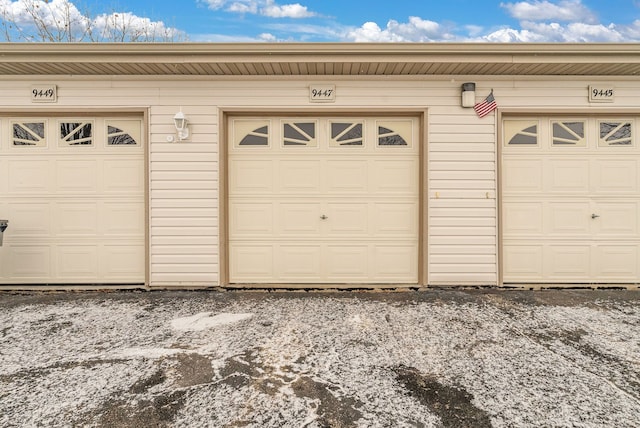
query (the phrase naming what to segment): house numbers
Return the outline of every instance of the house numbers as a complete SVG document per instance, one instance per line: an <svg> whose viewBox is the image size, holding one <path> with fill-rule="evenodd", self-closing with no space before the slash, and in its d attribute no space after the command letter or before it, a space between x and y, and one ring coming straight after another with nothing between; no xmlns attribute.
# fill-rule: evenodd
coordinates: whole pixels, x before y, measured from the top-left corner
<svg viewBox="0 0 640 428"><path fill-rule="evenodd" d="M613 87L609 86L589 85L589 102L613 102L615 95L615 91Z"/></svg>
<svg viewBox="0 0 640 428"><path fill-rule="evenodd" d="M336 92L335 85L309 85L309 98L310 102L320 102L318 103L327 102L335 102Z"/></svg>
<svg viewBox="0 0 640 428"><path fill-rule="evenodd" d="M57 85L38 85L36 86L32 86L31 91L31 98L32 102L57 102Z"/></svg>

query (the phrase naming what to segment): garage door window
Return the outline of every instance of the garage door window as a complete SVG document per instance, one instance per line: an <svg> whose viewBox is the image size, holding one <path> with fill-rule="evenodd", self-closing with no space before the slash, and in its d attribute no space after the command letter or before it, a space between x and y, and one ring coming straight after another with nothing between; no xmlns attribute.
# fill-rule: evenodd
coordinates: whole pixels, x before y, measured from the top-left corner
<svg viewBox="0 0 640 428"><path fill-rule="evenodd" d="M331 122L330 125L331 138L330 143L330 147L341 147L345 146L352 147L363 147L363 122L358 121L356 122Z"/></svg>
<svg viewBox="0 0 640 428"><path fill-rule="evenodd" d="M13 146L23 146L46 147L47 145L45 134L46 121L31 121L25 122L19 121L21 122L12 122L13 142Z"/></svg>
<svg viewBox="0 0 640 428"><path fill-rule="evenodd" d="M505 141L507 146L536 146L538 143L538 121L526 120L505 120L504 125Z"/></svg>
<svg viewBox="0 0 640 428"><path fill-rule="evenodd" d="M138 120L106 120L107 134L107 144L110 146L119 145L138 146L141 136L141 129L142 123Z"/></svg>
<svg viewBox="0 0 640 428"><path fill-rule="evenodd" d="M632 126L630 122L626 121L599 121L599 141L598 145L601 147L616 146L625 146L627 147L632 146Z"/></svg>
<svg viewBox="0 0 640 428"><path fill-rule="evenodd" d="M89 146L93 145L93 131L94 127L92 121L59 121L59 140L58 142L59 146Z"/></svg>
<svg viewBox="0 0 640 428"><path fill-rule="evenodd" d="M412 123L409 121L394 121L392 122L377 122L377 127L378 137L377 139L379 147L398 146L411 147Z"/></svg>
<svg viewBox="0 0 640 428"><path fill-rule="evenodd" d="M317 123L312 121L306 122L291 122L287 121L283 123L283 146L296 146L317 147L316 131Z"/></svg>
<svg viewBox="0 0 640 428"><path fill-rule="evenodd" d="M552 121L552 128L553 138L552 142L553 146L576 147L586 147L587 144L585 136L585 121L572 120L570 121Z"/></svg>
<svg viewBox="0 0 640 428"><path fill-rule="evenodd" d="M234 136L234 147L269 147L269 134L270 122L268 121L254 120L235 120L233 128Z"/></svg>

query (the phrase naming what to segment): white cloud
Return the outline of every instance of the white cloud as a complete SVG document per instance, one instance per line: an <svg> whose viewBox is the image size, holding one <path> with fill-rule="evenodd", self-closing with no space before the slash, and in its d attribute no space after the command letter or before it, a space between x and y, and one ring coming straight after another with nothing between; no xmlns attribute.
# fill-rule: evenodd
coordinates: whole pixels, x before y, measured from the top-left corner
<svg viewBox="0 0 640 428"><path fill-rule="evenodd" d="M172 40L181 36L182 32L174 28L168 27L161 21L154 21L145 17L140 17L128 12L123 13L115 13L99 15L93 21L92 27L98 31L102 38L115 41L148 41L155 40L159 41ZM116 40L119 36L123 40Z"/></svg>
<svg viewBox="0 0 640 428"><path fill-rule="evenodd" d="M15 1L5 0L0 3L0 13L19 25L29 25L36 19L40 20L43 24L49 27L56 27L66 21L71 22L77 25L79 29L86 28L90 21L78 10L74 4L66 0L52 0L48 1L38 0L21 0Z"/></svg>
<svg viewBox="0 0 640 428"><path fill-rule="evenodd" d="M520 42L540 43L545 42L628 42L640 40L640 19L629 25L613 24L604 24L597 22L594 14L579 0L564 0L554 3L546 0L542 1L534 1L500 4L514 17L520 19L519 26L495 28L488 30L480 26L472 25L456 28L452 25L440 23L416 17L410 17L407 22L389 21L384 29L374 22L367 22L356 28L350 28L343 32L342 40L360 42L442 42L453 41L464 42L468 41L505 43Z"/></svg>
<svg viewBox="0 0 640 428"><path fill-rule="evenodd" d="M207 5L210 9L215 10L221 9L229 1L225 0L197 0L200 2L198 3L203 3Z"/></svg>
<svg viewBox="0 0 640 428"><path fill-rule="evenodd" d="M522 30L516 30L508 28L496 31L483 37L484 41L495 42L554 42L569 43L592 42L616 42L618 43L628 41L628 37L623 34L616 26L612 25L608 26L577 23L572 23L565 26L555 23L548 24L540 23L522 22Z"/></svg>
<svg viewBox="0 0 640 428"><path fill-rule="evenodd" d="M272 0L198 0L202 3L206 4L210 9L215 10L223 9L228 12L242 14L257 14L272 18L305 18L317 16L317 14L308 10L308 8L298 3L281 5Z"/></svg>
<svg viewBox="0 0 640 428"><path fill-rule="evenodd" d="M503 28L489 34L485 36L480 37L480 40L495 43L503 43L526 42L539 42L543 41L541 37L537 35L531 33L525 30L521 31L510 28Z"/></svg>
<svg viewBox="0 0 640 428"><path fill-rule="evenodd" d="M273 34L267 33L263 33L258 36L258 38L261 40L267 42L276 42L277 40L277 39Z"/></svg>
<svg viewBox="0 0 640 428"><path fill-rule="evenodd" d="M581 0L562 0L556 4L546 0L536 0L534 1L523 1L515 3L501 3L501 7L505 8L511 16L519 20L534 21L546 21L550 20L555 21L582 22L591 23L596 23L596 18L594 14L590 9L583 5Z"/></svg>
<svg viewBox="0 0 640 428"><path fill-rule="evenodd" d="M305 18L315 16L315 13L308 11L307 7L299 4L291 4L279 6L271 2L261 9L261 14L268 17L277 18Z"/></svg>
<svg viewBox="0 0 640 428"><path fill-rule="evenodd" d="M400 23L394 20L389 20L386 27L383 31L375 22L367 22L357 29L353 29L347 32L345 38L348 40L358 42L423 42L447 40L451 40L456 39L454 35L449 33L445 27L438 23L417 17L410 17L408 23Z"/></svg>
<svg viewBox="0 0 640 428"><path fill-rule="evenodd" d="M252 1L244 2L236 1L229 4L225 11L229 12L243 14L258 14L258 7L256 2Z"/></svg>

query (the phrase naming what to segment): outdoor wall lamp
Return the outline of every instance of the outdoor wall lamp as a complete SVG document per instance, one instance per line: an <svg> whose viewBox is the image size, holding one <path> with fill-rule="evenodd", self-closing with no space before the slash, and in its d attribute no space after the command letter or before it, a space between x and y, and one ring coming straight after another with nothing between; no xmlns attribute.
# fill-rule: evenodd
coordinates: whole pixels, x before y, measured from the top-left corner
<svg viewBox="0 0 640 428"><path fill-rule="evenodd" d="M475 103L475 83L469 82L462 84L461 101L461 106L467 108L474 107Z"/></svg>
<svg viewBox="0 0 640 428"><path fill-rule="evenodd" d="M180 112L176 113L173 119L174 123L177 133L178 139L181 141L187 139L189 136L188 122L184 114L180 108Z"/></svg>
<svg viewBox="0 0 640 428"><path fill-rule="evenodd" d="M2 246L3 240L3 235L8 226L8 220L0 220L0 246Z"/></svg>

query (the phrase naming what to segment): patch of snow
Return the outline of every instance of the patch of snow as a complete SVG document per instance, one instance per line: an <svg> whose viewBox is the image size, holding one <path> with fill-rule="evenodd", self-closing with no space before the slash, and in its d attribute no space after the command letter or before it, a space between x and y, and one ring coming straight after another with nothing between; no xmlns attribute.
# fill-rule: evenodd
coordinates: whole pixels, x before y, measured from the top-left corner
<svg viewBox="0 0 640 428"><path fill-rule="evenodd" d="M250 313L241 313L237 314L231 313L222 313L211 317L211 312L203 312L192 316L175 319L171 321L171 325L174 329L184 331L201 331L223 325L236 323L250 318L254 315Z"/></svg>

